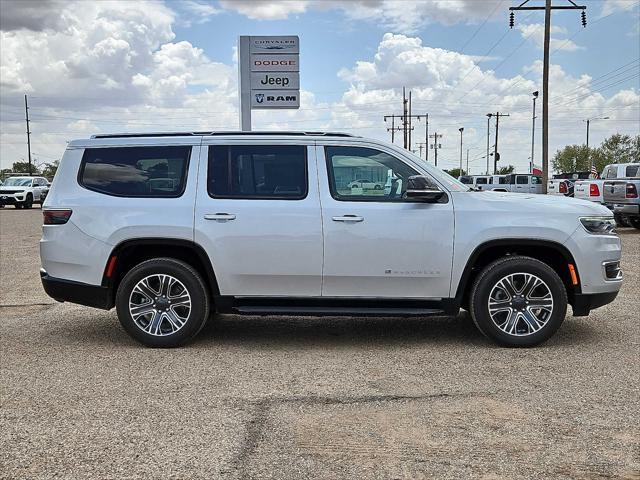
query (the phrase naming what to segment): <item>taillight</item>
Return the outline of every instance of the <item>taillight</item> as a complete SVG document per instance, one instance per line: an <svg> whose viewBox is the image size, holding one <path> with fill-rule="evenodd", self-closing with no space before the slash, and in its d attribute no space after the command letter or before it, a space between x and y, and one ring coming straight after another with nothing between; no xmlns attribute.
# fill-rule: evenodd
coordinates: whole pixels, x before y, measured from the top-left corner
<svg viewBox="0 0 640 480"><path fill-rule="evenodd" d="M635 185L631 183L627 183L626 186L626 193L625 197L628 198L638 198L638 193Z"/></svg>
<svg viewBox="0 0 640 480"><path fill-rule="evenodd" d="M598 185L592 183L591 185L590 183L590 188L589 192L590 196L599 196L600 194Z"/></svg>
<svg viewBox="0 0 640 480"><path fill-rule="evenodd" d="M73 211L69 209L61 209L57 210L43 210L44 221L44 225L59 225L67 223Z"/></svg>
<svg viewBox="0 0 640 480"><path fill-rule="evenodd" d="M567 188L566 182L561 182L559 185L559 193L567 193L568 189Z"/></svg>

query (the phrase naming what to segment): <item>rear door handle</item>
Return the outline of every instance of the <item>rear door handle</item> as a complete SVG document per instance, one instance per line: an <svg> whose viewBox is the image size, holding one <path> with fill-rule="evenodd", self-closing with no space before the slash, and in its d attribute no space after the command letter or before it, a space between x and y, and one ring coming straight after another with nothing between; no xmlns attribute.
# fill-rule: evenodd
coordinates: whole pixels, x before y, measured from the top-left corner
<svg viewBox="0 0 640 480"><path fill-rule="evenodd" d="M205 214L204 217L205 220L213 220L224 221L228 221L236 219L236 215L234 214L222 213L216 213L214 214Z"/></svg>
<svg viewBox="0 0 640 480"><path fill-rule="evenodd" d="M364 219L364 217L355 215L345 215L343 216L336 216L332 217L333 222L334 221L343 222L362 222Z"/></svg>

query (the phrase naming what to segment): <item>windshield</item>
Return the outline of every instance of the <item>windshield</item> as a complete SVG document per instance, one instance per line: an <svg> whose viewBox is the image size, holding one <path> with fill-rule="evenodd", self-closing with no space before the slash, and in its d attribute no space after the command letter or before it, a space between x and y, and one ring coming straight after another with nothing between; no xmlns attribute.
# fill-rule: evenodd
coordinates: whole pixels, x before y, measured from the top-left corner
<svg viewBox="0 0 640 480"><path fill-rule="evenodd" d="M22 177L11 177L7 179L6 178L4 185L5 186L30 186L32 181L32 179L27 177L28 178Z"/></svg>

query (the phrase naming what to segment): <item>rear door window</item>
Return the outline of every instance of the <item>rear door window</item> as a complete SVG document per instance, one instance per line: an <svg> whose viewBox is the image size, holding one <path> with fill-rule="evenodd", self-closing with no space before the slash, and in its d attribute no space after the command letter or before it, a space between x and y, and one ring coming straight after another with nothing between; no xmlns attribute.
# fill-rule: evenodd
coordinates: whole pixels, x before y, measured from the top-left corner
<svg viewBox="0 0 640 480"><path fill-rule="evenodd" d="M191 150L190 146L156 146L146 147L90 148L85 150L79 172L79 183L87 189L110 195L126 197L180 197L184 191L186 180L186 174Z"/></svg>
<svg viewBox="0 0 640 480"><path fill-rule="evenodd" d="M626 169L625 176L628 177L638 177L639 175L640 166L636 165L630 165L632 166L627 166Z"/></svg>
<svg viewBox="0 0 640 480"><path fill-rule="evenodd" d="M308 189L307 170L307 147L302 145L210 145L209 149L208 162L208 194L215 198L260 199L279 199L296 200L306 198Z"/></svg>
<svg viewBox="0 0 640 480"><path fill-rule="evenodd" d="M516 184L528 184L528 177L526 176L522 176L518 175L517 177L516 175Z"/></svg>

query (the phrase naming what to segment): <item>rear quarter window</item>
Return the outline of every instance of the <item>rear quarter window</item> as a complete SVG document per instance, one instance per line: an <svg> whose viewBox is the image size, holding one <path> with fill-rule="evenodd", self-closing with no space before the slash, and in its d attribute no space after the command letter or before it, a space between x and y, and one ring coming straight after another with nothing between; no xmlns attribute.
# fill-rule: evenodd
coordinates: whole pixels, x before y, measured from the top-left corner
<svg viewBox="0 0 640 480"><path fill-rule="evenodd" d="M191 151L191 146L159 146L157 147L134 147L90 148L86 149L82 159L78 179L80 185L91 190L109 195L125 197L147 197L151 198L180 197L185 190L187 168Z"/></svg>
<svg viewBox="0 0 640 480"><path fill-rule="evenodd" d="M639 174L640 166L636 165L631 165L633 166L628 166L626 167L625 176L628 177L639 177L640 175Z"/></svg>

